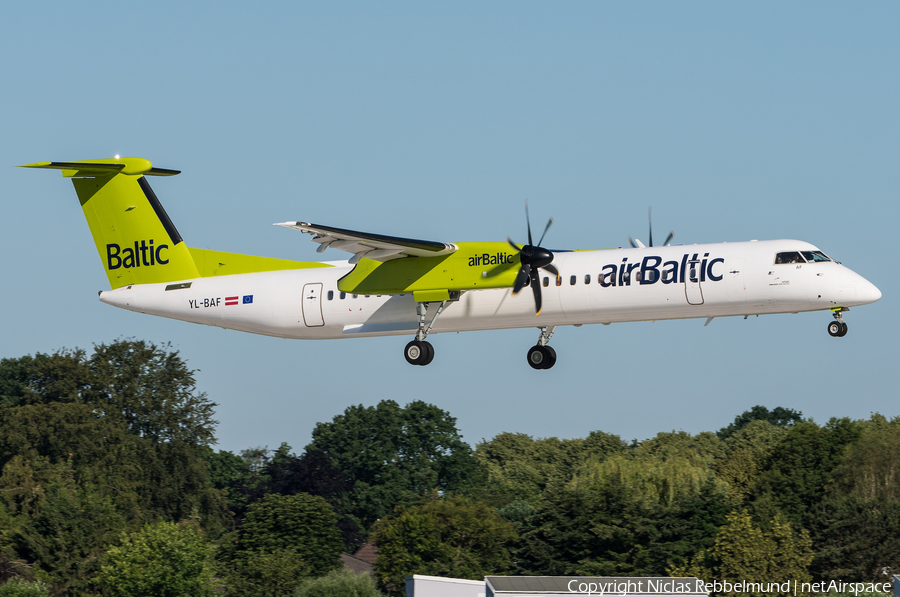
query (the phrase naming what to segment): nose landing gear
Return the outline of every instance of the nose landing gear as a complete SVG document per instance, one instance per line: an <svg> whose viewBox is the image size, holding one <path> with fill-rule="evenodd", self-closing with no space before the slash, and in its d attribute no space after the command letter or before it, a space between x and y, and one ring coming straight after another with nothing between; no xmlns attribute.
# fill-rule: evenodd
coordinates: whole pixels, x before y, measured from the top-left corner
<svg viewBox="0 0 900 597"><path fill-rule="evenodd" d="M847 324L843 321L842 312L849 309L845 307L843 308L838 308L832 311L834 320L828 324L827 329L830 336L835 337L842 337L846 335L848 330Z"/></svg>

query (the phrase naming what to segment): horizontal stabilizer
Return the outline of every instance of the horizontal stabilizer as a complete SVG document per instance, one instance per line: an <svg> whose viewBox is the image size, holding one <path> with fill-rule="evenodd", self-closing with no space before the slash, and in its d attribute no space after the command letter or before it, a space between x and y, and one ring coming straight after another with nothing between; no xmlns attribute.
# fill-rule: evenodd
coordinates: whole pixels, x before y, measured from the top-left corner
<svg viewBox="0 0 900 597"><path fill-rule="evenodd" d="M87 160L56 162L39 162L25 165L21 167L52 169L62 170L63 177L93 177L111 175L119 173L133 175L171 176L180 174L180 171L153 167L151 161L141 158L114 158L103 160Z"/></svg>

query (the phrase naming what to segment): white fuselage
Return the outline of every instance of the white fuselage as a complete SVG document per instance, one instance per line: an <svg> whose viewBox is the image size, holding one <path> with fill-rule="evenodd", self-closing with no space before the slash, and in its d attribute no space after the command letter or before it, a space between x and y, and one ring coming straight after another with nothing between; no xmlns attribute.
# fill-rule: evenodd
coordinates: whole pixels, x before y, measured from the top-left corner
<svg viewBox="0 0 900 597"><path fill-rule="evenodd" d="M780 252L818 250L807 242L780 240L554 253L553 263L560 272L560 285L555 277L541 270L543 310L536 318L532 291L528 287L513 297L510 288L464 291L458 301L449 302L435 324L432 333L495 329L785 313L846 308L876 302L882 295L873 284L837 262L775 264L775 255ZM397 295L345 295L338 290L338 281L355 267L345 262L335 262L333 267L292 270L201 278L173 284L134 285L100 293L100 301L125 309L180 320L284 338L315 339L414 334L419 325L412 293Z"/></svg>

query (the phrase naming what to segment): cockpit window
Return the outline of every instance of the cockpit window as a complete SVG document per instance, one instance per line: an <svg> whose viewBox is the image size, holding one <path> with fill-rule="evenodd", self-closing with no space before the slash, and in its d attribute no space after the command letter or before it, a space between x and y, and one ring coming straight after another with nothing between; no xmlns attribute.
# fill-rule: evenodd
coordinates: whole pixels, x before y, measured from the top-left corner
<svg viewBox="0 0 900 597"><path fill-rule="evenodd" d="M800 252L794 251L788 252L782 252L777 254L775 260L775 264L783 264L806 263L805 259L801 256Z"/></svg>
<svg viewBox="0 0 900 597"><path fill-rule="evenodd" d="M805 257L807 261L811 263L818 262L828 262L833 261L821 251L803 251L800 253Z"/></svg>

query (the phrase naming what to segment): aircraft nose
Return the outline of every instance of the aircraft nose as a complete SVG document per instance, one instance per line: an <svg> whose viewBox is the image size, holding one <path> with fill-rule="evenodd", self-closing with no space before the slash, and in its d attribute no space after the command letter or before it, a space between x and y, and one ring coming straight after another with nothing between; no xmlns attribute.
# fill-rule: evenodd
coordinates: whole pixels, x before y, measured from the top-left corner
<svg viewBox="0 0 900 597"><path fill-rule="evenodd" d="M867 303L873 303L879 300L882 296L881 291L873 284L864 278L857 291L858 295L858 298Z"/></svg>

